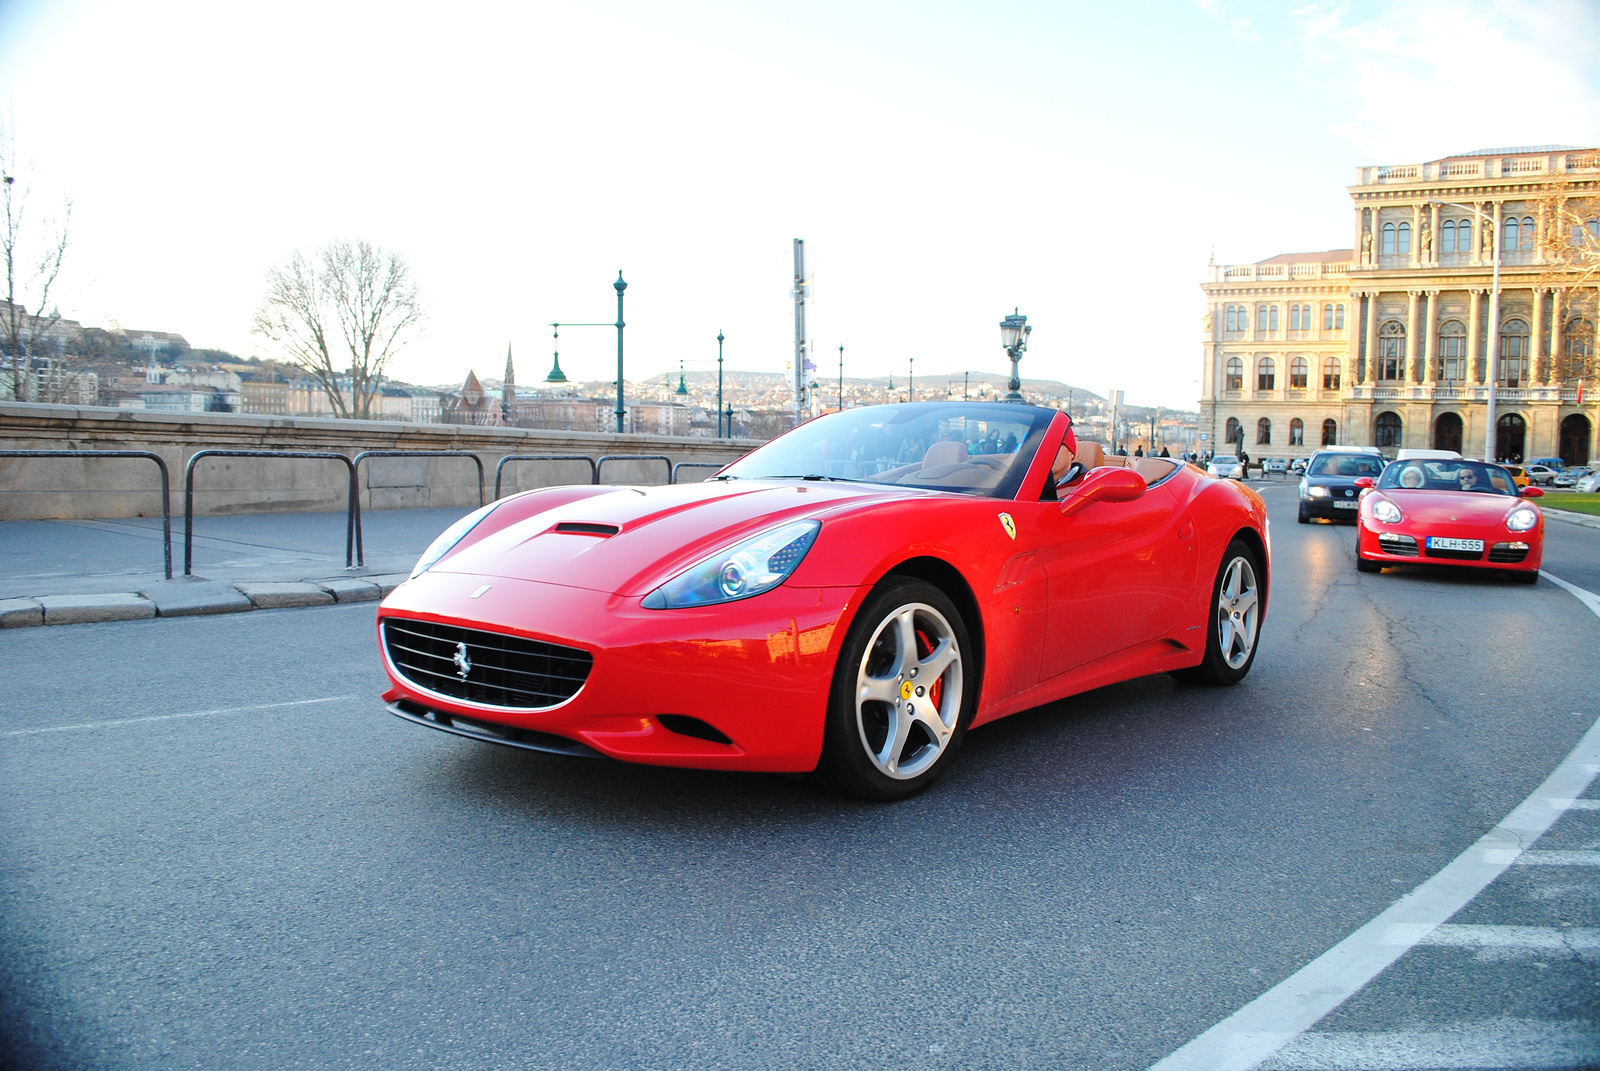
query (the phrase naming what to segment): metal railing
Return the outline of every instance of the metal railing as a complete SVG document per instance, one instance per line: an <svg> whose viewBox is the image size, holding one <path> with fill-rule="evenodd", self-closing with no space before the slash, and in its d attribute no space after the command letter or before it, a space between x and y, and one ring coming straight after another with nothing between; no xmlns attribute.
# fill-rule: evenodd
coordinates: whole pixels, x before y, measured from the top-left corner
<svg viewBox="0 0 1600 1071"><path fill-rule="evenodd" d="M669 483L677 484L679 471L686 468L709 468L717 470L727 467L727 463L681 462L672 466Z"/></svg>
<svg viewBox="0 0 1600 1071"><path fill-rule="evenodd" d="M0 450L0 457L15 458L125 458L150 460L156 464L160 473L163 529L164 567L165 579L172 580L172 563L169 471L165 460L156 453L145 451L102 451L98 450L80 451L50 450Z"/></svg>
<svg viewBox="0 0 1600 1071"><path fill-rule="evenodd" d="M662 455L607 455L599 458L596 464L596 473L595 482L599 483L599 473L606 462L635 461L660 461L667 465L668 471L668 482L672 483L672 463L669 457Z"/></svg>
<svg viewBox="0 0 1600 1071"><path fill-rule="evenodd" d="M356 560L364 565L364 544L361 512L359 506L359 475L361 463L368 458L377 457L464 457L472 460L477 469L480 507L486 504L485 495L485 476L482 458L470 451L379 450L369 450L358 453L351 461L357 489L357 505L352 514L353 518Z"/></svg>
<svg viewBox="0 0 1600 1071"><path fill-rule="evenodd" d="M359 498L355 468L350 458L343 454L331 452L302 452L259 450L200 450L191 456L185 468L185 519L184 576L192 575L192 546L194 471L198 461L209 457L233 457L336 460L344 464L348 473L346 568L365 564L356 550L356 535L359 525Z"/></svg>
<svg viewBox="0 0 1600 1071"><path fill-rule="evenodd" d="M593 458L586 455L530 455L510 454L502 457L496 466L495 475L494 500L498 500L501 496L502 476L503 470L508 462L519 461L583 461L591 467L591 484L598 484L598 466Z"/></svg>

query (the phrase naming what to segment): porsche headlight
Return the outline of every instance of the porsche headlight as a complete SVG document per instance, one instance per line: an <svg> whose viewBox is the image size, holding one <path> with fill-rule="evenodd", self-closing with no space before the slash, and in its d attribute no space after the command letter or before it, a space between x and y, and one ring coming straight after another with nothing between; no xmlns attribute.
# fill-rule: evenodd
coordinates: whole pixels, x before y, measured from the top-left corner
<svg viewBox="0 0 1600 1071"><path fill-rule="evenodd" d="M1512 531L1521 532L1532 530L1538 524L1538 514L1534 509L1522 507L1512 511L1506 518L1506 527Z"/></svg>
<svg viewBox="0 0 1600 1071"><path fill-rule="evenodd" d="M1319 485L1310 486L1307 493L1311 497L1330 497L1330 491L1327 486Z"/></svg>
<svg viewBox="0 0 1600 1071"><path fill-rule="evenodd" d="M420 557L410 575L414 579L433 566L500 504L496 502L482 507L463 517L451 525L432 542Z"/></svg>
<svg viewBox="0 0 1600 1071"><path fill-rule="evenodd" d="M645 608L664 609L710 605L740 600L763 593L781 584L798 566L814 542L821 525L819 521L807 520L784 525L705 558L648 594L642 604Z"/></svg>
<svg viewBox="0 0 1600 1071"><path fill-rule="evenodd" d="M1401 523L1402 515L1398 507L1392 502L1386 499L1381 499L1374 504L1373 515L1378 521L1389 524Z"/></svg>

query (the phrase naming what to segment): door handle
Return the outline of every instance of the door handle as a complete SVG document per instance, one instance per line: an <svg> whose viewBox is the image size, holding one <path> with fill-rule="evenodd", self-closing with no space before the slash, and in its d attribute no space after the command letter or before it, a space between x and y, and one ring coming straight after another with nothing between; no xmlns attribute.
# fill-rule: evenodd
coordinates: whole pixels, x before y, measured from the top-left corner
<svg viewBox="0 0 1600 1071"><path fill-rule="evenodd" d="M1192 538L1194 534L1194 528L1192 522L1186 521L1177 533L1179 540L1188 540Z"/></svg>

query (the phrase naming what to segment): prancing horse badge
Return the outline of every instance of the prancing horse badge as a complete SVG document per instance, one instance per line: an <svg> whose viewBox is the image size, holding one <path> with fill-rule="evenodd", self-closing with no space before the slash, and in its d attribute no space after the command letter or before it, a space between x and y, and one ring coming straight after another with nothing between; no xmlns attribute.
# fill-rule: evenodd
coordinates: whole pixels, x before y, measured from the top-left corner
<svg viewBox="0 0 1600 1071"><path fill-rule="evenodd" d="M1002 512L998 515L1000 523L1008 536L1014 541L1016 537L1016 527L1012 517L1007 513Z"/></svg>

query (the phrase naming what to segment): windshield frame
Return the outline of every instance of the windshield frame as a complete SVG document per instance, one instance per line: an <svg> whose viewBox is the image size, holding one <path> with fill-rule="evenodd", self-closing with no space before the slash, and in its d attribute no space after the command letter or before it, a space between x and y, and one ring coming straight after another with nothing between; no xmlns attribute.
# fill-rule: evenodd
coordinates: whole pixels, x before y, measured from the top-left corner
<svg viewBox="0 0 1600 1071"><path fill-rule="evenodd" d="M843 481L876 487L927 490L999 499L1015 498L1058 411L1037 406L1004 402L932 401L857 407L831 413L804 423L732 463L713 479L778 479ZM842 447L865 436L887 436L902 443L921 442L921 452L905 459L906 465L921 462L939 429L959 419L962 423L1026 425L1014 449L986 456L1009 456L1011 460L994 484L987 486L956 486L913 480L911 472L901 476L906 482L872 479L894 470L883 451L869 460L852 458ZM820 465L815 457L795 465L799 455L820 445L825 458ZM826 457L837 449L838 457Z"/></svg>
<svg viewBox="0 0 1600 1071"><path fill-rule="evenodd" d="M1362 452L1342 451L1317 451L1308 461L1303 476L1309 480L1335 479L1352 481L1365 476L1378 478L1384 469L1386 462L1380 455ZM1350 460L1356 468L1369 467L1374 471L1368 472L1355 472L1348 474L1339 472L1317 471L1319 465L1324 466L1330 464L1337 466L1344 460Z"/></svg>

